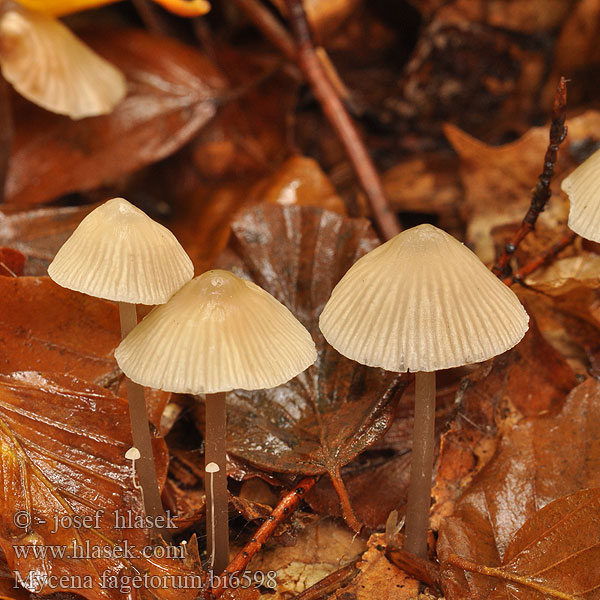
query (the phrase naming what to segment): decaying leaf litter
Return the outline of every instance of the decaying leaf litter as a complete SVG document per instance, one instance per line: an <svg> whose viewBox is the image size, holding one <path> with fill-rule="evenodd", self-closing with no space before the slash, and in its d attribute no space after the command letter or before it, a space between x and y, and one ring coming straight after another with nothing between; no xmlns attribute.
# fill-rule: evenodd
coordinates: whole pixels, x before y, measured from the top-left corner
<svg viewBox="0 0 600 600"><path fill-rule="evenodd" d="M285 386L266 393L235 392L229 395L229 486L233 552L243 548L283 497L293 508L247 567L254 571L278 571L278 597L413 598L422 590L434 597L595 598L599 595L598 564L598 343L596 244L578 238L514 288L535 322L522 344L490 362L445 372L437 392L436 436L439 440L431 508L430 562L436 577L426 590L415 566L400 570L390 549L402 547L402 533L382 535L390 510L404 511L410 459L413 381L351 363L325 344L315 324L332 288L354 261L378 244L369 180L356 175L340 133L321 112L321 99L294 44L297 30L289 26L290 2L237 1L213 4L210 14L190 22L145 2L125 3L68 16L66 23L127 77L127 98L110 114L76 121L44 111L7 89L2 93L3 115L9 107L13 130L0 223L0 278L2 488L2 598L23 598L27 591L13 587L14 543L62 544L72 541L72 530L56 537L39 524L25 543L9 525L14 513L27 501L41 515L61 510L84 514L98 504L140 510L125 459L127 429L114 425L126 418L122 376L111 354L119 341L115 305L57 288L45 275L48 263L79 222L97 203L117 195L126 197L173 230L193 260L197 274L212 267L230 268L265 287L308 327L320 350L317 365ZM384 194L405 227L430 221L468 243L490 267L518 229L542 168L558 77L568 78L567 139L560 145L549 204L510 261L514 272L534 261L567 231L568 202L558 183L598 147L596 39L600 8L595 0L434 1L376 2L313 0L304 2L322 65L334 64L339 80L333 87L359 131L380 175ZM202 399L154 391L148 394L150 420L158 434L165 505L177 515L176 541L197 539L200 553L205 549L204 475L202 466ZM46 573L84 573L98 565L49 559L23 569ZM350 508L365 527L355 539L341 517ZM62 589L94 600L107 595L106 589L78 590ZM264 588L226 591L229 597L258 597ZM200 574L198 560L167 567ZM308 483L304 497L290 497L300 480ZM157 590L134 590L143 598ZM111 426L93 433L106 418ZM96 446L80 441L93 435Z"/></svg>

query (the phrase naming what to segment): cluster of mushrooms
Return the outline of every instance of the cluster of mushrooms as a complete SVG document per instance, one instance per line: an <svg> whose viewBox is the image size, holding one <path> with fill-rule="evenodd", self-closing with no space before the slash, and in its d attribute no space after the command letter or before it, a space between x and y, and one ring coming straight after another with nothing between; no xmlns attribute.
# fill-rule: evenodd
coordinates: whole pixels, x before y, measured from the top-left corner
<svg viewBox="0 0 600 600"><path fill-rule="evenodd" d="M119 303L122 338L114 356L126 376L133 444L136 467L147 516L164 516L154 463L143 386L173 392L205 395L206 417L205 448L209 565L218 574L227 567L229 556L225 393L235 389L256 390L280 386L313 364L318 354L310 334L286 307L257 285L224 270L211 270L193 279L193 264L171 232L124 199L113 198L90 213L58 252L47 272L61 286ZM434 449L435 371L485 361L515 346L527 332L529 317L514 292L495 277L466 246L433 225L420 225L401 233L358 260L337 284L318 321L326 340L343 355L362 364L401 373L415 372L415 412L411 474L406 519L405 550L426 557ZM573 172L562 184L571 199L570 227L588 237L588 222L600 209L592 179L600 169L600 151ZM136 304L157 305L138 325Z"/></svg>

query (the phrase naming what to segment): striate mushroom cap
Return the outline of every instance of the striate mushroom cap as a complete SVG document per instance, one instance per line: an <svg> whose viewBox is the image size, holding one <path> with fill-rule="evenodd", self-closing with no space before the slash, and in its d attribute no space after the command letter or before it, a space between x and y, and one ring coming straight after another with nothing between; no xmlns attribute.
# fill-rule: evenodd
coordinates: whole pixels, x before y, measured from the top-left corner
<svg viewBox="0 0 600 600"><path fill-rule="evenodd" d="M600 242L600 151L596 151L564 179L561 184L561 188L569 197L570 205L568 225L578 235L596 242Z"/></svg>
<svg viewBox="0 0 600 600"><path fill-rule="evenodd" d="M330 344L343 355L362 364L397 372L433 371L484 361L509 349L518 343L527 331L529 317L514 292L496 278L468 248L450 235L431 225L420 225L401 233L358 260L348 271L334 289L321 315L319 323L322 333Z"/></svg>
<svg viewBox="0 0 600 600"><path fill-rule="evenodd" d="M171 298L167 304L157 307L124 339L115 352L115 357L120 367L128 377L139 384L168 391L194 394L224 392L236 389L254 390L274 387L286 382L309 367L316 359L316 348L310 334L286 307L257 285L224 270L211 270L189 282Z"/></svg>
<svg viewBox="0 0 600 600"><path fill-rule="evenodd" d="M101 205L85 217L70 237L60 249L48 269L49 276L57 283L63 287L108 300L147 304L163 304L185 283L193 277L193 264L173 234L165 227L154 221L143 212L123 198L114 198Z"/></svg>
<svg viewBox="0 0 600 600"><path fill-rule="evenodd" d="M44 14L22 9L6 11L0 18L0 65L4 76L23 97L48 110L77 119L109 113L126 94L126 83L123 74L115 67L94 52L73 35L62 23Z"/></svg>

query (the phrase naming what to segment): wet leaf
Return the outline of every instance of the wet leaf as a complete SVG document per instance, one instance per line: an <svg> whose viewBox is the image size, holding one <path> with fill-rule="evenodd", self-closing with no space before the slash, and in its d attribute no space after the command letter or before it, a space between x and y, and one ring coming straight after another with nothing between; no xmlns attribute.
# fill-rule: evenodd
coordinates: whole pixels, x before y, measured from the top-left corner
<svg viewBox="0 0 600 600"><path fill-rule="evenodd" d="M535 514L549 503L583 489L600 487L600 382L590 379L570 392L562 411L523 419L505 434L493 459L476 478L457 504L454 514L443 521L438 542L438 556L445 567L444 590L448 600L512 597L531 600L545 597L525 588L517 589L512 583L479 575L471 575L447 563L452 553L480 565L500 567L507 562L518 558L519 549L526 544L525 537L531 538L531 525L525 525L531 517L540 537L544 531L543 520L547 527L552 520L552 509L536 518ZM589 529L598 530L597 509L584 525L579 526L580 535L571 535L571 540L563 540L554 551L560 553L581 542ZM575 586L562 591L573 594L582 579L571 569L573 577L568 577L561 585ZM598 570L589 567L597 564L597 555L586 569L587 576L598 575ZM596 591L580 596L590 600L599 597L596 581ZM538 581L543 582L553 571L539 572ZM535 543L530 552L531 560L536 556ZM524 556L525 564L530 559ZM517 533L524 526L524 531Z"/></svg>
<svg viewBox="0 0 600 600"><path fill-rule="evenodd" d="M451 563L496 579L503 582L513 598L585 598L591 600L600 597L600 572L597 568L600 551L600 488L583 490L550 503L536 513L516 534L509 544L500 567L490 567L466 563L460 556L448 557Z"/></svg>
<svg viewBox="0 0 600 600"><path fill-rule="evenodd" d="M543 338L535 322L531 320L529 330L522 341L513 349L480 366L476 371L464 379L456 397L457 411L453 421L441 438L439 460L432 494L436 501L432 511L432 525L435 530L454 510L457 499L472 480L493 457L503 432L509 429L523 417L530 417L558 410L562 407L565 396L578 384L575 375L565 359Z"/></svg>
<svg viewBox="0 0 600 600"><path fill-rule="evenodd" d="M52 207L13 213L9 211L0 212L0 244L12 247L23 253L27 259L24 269L25 275L46 275L48 266L59 249L85 216L98 205L80 207Z"/></svg>
<svg viewBox="0 0 600 600"><path fill-rule="evenodd" d="M23 274L24 267L26 258L21 252L9 247L0 246L0 276L4 276L15 277Z"/></svg>
<svg viewBox="0 0 600 600"><path fill-rule="evenodd" d="M19 204L40 204L70 192L88 190L115 180L124 175L167 156L182 146L215 114L217 94L224 89L224 80L214 66L201 53L172 39L156 37L143 31L117 29L84 38L95 50L123 71L128 79L129 94L110 115L75 121L40 110L28 103L22 102L15 114L16 132L6 188L6 202Z"/></svg>
<svg viewBox="0 0 600 600"><path fill-rule="evenodd" d="M318 357L315 365L286 384L273 389L255 392L238 391L228 394L228 452L266 470L302 475L328 473L340 493L340 468L379 439L391 424L394 413L398 375L380 370L368 368L343 357L327 345L318 328L318 317L335 284L358 258L378 244L366 221L348 219L323 210L297 207L284 208L265 204L244 212L233 224L231 246L237 254L221 264L253 280L286 305L311 333L317 344Z"/></svg>
<svg viewBox="0 0 600 600"><path fill-rule="evenodd" d="M0 514L0 544L12 570L20 574L26 588L34 592L75 591L90 599L123 597L119 587L112 589L109 582L113 576L116 585L127 584L126 576L146 572L152 575L186 575L183 560L143 558L140 552L151 543L149 533L143 528L118 528L116 512L133 520L143 515L141 499L133 485L131 466L124 456L131 443L127 402L102 389L67 376L47 376L37 373L25 372L0 377L0 451L2 455ZM194 598L196 589L178 590L167 581L164 586L144 585L132 592L132 598ZM167 457L164 441L154 440L159 482L165 482ZM28 557L18 550L20 546L39 547L53 545L57 553L64 546L65 556L36 556L30 549ZM87 517L90 521L75 523L74 516ZM101 558L85 556L99 551L93 548L100 548Z"/></svg>
<svg viewBox="0 0 600 600"><path fill-rule="evenodd" d="M0 373L8 374L14 371L25 371L29 370L64 373L110 389L125 397L125 380L114 359L113 352L120 341L120 328L117 304L62 288L47 277L0 277ZM147 389L146 396L150 420L158 427L163 409L171 394Z"/></svg>

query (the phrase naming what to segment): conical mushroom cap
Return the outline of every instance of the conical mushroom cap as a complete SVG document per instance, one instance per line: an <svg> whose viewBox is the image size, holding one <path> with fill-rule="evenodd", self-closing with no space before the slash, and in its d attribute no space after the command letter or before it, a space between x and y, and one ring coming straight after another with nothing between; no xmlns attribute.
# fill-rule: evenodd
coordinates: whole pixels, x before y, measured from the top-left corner
<svg viewBox="0 0 600 600"><path fill-rule="evenodd" d="M166 302L174 292L193 277L193 264L173 234L165 227L154 221L138 208L122 198L115 198L103 204L86 216L58 252L48 268L48 273L55 282L66 288L109 300L147 304L160 304Z"/></svg>
<svg viewBox="0 0 600 600"><path fill-rule="evenodd" d="M189 393L213 393L241 389L251 390L275 387L286 382L304 370L316 361L316 348L311 336L286 307L261 288L226 271L212 269L188 283L164 305L157 307L124 339L115 352L115 357L124 374L139 384L172 392Z"/></svg>
<svg viewBox="0 0 600 600"><path fill-rule="evenodd" d="M596 151L562 181L561 188L569 197L570 207L568 225L574 232L587 239L600 242L600 151Z"/></svg>
<svg viewBox="0 0 600 600"><path fill-rule="evenodd" d="M470 250L450 235L431 225L421 225L401 233L358 260L348 271L334 289L320 317L320 328L328 342L343 355L363 364L397 372L416 371L428 372L482 361L504 352L518 343L528 328L528 316L515 294L494 276Z"/></svg>
<svg viewBox="0 0 600 600"><path fill-rule="evenodd" d="M44 14L22 9L6 11L0 18L0 63L3 75L23 97L48 110L77 119L109 113L126 94L125 78L120 71L81 42L60 22Z"/></svg>

